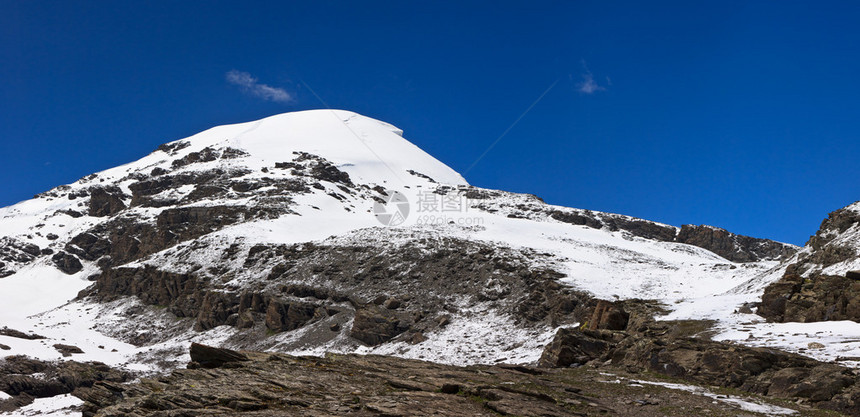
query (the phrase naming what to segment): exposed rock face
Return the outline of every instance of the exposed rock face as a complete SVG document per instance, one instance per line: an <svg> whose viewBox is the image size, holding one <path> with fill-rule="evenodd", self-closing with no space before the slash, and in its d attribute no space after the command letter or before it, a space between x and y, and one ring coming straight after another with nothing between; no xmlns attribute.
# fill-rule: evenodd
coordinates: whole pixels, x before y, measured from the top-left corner
<svg viewBox="0 0 860 417"><path fill-rule="evenodd" d="M125 209L126 206L122 198L122 193L118 188L112 189L106 189L102 187L95 187L90 190L89 213L90 216L101 217L114 215Z"/></svg>
<svg viewBox="0 0 860 417"><path fill-rule="evenodd" d="M548 206L536 197L525 199L516 204L483 204L479 201L497 197L492 191L477 189L473 187L462 186L455 190L443 188L441 192L460 192L468 198L477 202L475 206L479 209L494 213L501 211L507 212L509 217L520 218L539 218L544 216L560 222L613 231L625 231L633 236L660 241L682 243L700 247L713 252L733 262L752 262L766 260L784 260L798 251L796 246L773 241L734 234L723 229L710 226L683 225L680 229L675 227L622 215L594 212L588 210L566 209Z"/></svg>
<svg viewBox="0 0 860 417"><path fill-rule="evenodd" d="M771 320L779 322L812 322L834 320L847 320L860 321L860 281L842 276L816 275L806 278L796 274L786 274L783 278L767 287L762 297L762 303L757 313Z"/></svg>
<svg viewBox="0 0 860 417"><path fill-rule="evenodd" d="M3 328L0 328L0 335L28 340L36 340L45 339L45 337L37 334L30 333L26 333L13 329L4 326Z"/></svg>
<svg viewBox="0 0 860 417"><path fill-rule="evenodd" d="M847 320L860 321L860 273L850 270L850 265L859 258L857 238L860 231L860 214L856 203L845 208L832 212L822 221L820 229L810 238L804 251L799 254L795 262L787 266L784 276L779 280L769 285L765 290L758 313L771 321L784 322L792 321L809 322L832 320Z"/></svg>
<svg viewBox="0 0 860 417"><path fill-rule="evenodd" d="M172 208L161 211L157 216L154 224L120 216L76 236L66 245L66 251L79 256L83 259L93 261L106 257L107 265L127 263L162 250L179 243L199 237L232 224L257 219L272 218L282 214L282 210L267 207L215 206L191 207Z"/></svg>
<svg viewBox="0 0 860 417"><path fill-rule="evenodd" d="M579 366L584 364L622 366L629 370L651 371L696 383L735 388L752 393L796 400L800 398L813 403L818 407L836 410L854 415L860 415L860 385L857 375L849 368L817 361L807 357L768 349L725 344L688 336L678 332L686 323L656 322L649 320L625 331L560 329L552 343L545 350L540 361L540 366L553 367Z"/></svg>
<svg viewBox="0 0 860 417"><path fill-rule="evenodd" d="M206 368L214 368L222 366L229 363L232 363L248 361L250 359L246 355L232 350L208 346L196 343L192 343L190 350L190 354L193 365L189 366L193 368L198 366Z"/></svg>
<svg viewBox="0 0 860 417"><path fill-rule="evenodd" d="M546 347L539 361L540 366L549 367L567 367L574 364L581 365L604 356L612 345L611 333L587 331L577 329L561 328L557 333L551 344ZM610 340L606 340L608 335Z"/></svg>
<svg viewBox="0 0 860 417"><path fill-rule="evenodd" d="M592 330L604 329L607 330L624 330L628 326L629 314L625 312L622 306L618 304L603 300L599 300L588 322L588 328Z"/></svg>
<svg viewBox="0 0 860 417"><path fill-rule="evenodd" d="M54 344L53 347L65 357L69 357L75 354L84 354L83 350L76 346L64 344Z"/></svg>
<svg viewBox="0 0 860 417"><path fill-rule="evenodd" d="M96 362L90 362L84 363L72 361L54 362L45 362L21 356L9 356L0 360L0 390L13 397L4 401L0 399L0 411L13 411L19 407L32 403L35 398L50 397L63 394L74 393L85 387L90 387L98 381L107 381L117 383L124 382L130 379L131 375L122 371L115 370L102 363Z"/></svg>
<svg viewBox="0 0 860 417"><path fill-rule="evenodd" d="M195 272L178 273L161 270L153 266L109 267L97 277L95 285L79 294L108 302L126 296L135 296L146 304L161 306L178 317L193 318L197 329L204 331L224 324L248 330L245 340L263 339L272 332L286 332L323 322L321 337L333 338L352 320L352 326L345 329L354 341L371 346L390 341L420 342L426 333L445 326L450 315L457 312L458 304L488 303L523 326L558 325L582 320L589 297L561 285L556 281L561 275L553 271L530 267L527 257L538 258L543 255L527 253L451 238L418 241L386 247L345 244L256 245L245 252L235 252L229 247L220 258L224 263L188 268ZM225 273L236 263L261 278L240 287L223 284ZM172 255L175 260L182 260L185 253L196 253L193 246ZM608 314L604 324L617 326L613 314Z"/></svg>
<svg viewBox="0 0 860 417"><path fill-rule="evenodd" d="M724 229L707 226L683 225L675 238L676 242L689 244L709 250L733 262L750 262L769 259L773 260L786 259L798 250L792 246L770 240L756 238L730 233Z"/></svg>
<svg viewBox="0 0 860 417"><path fill-rule="evenodd" d="M414 318L403 318L404 314L398 314L390 310L376 306L370 305L356 311L353 326L350 332L350 336L369 345L377 345L390 340L409 329L413 323Z"/></svg>
<svg viewBox="0 0 860 417"><path fill-rule="evenodd" d="M30 263L36 259L41 253L41 249L36 245L24 242L20 240L9 237L2 237L0 240L0 278L6 277L13 274L22 266Z"/></svg>
<svg viewBox="0 0 860 417"><path fill-rule="evenodd" d="M536 416L633 415L644 417L689 416L691 409L709 415L736 415L738 410L727 403L721 403L696 394L653 386L632 386L623 390L600 370L589 368L542 369L510 365L459 367L381 356L331 355L320 358L219 350L220 354L241 357L239 361L228 361L215 368L177 370L170 375L133 384L97 383L92 388L79 390L74 394L86 401L83 416L201 416L246 415L259 417L292 415L311 416L416 416L437 415L460 416L496 416L501 415ZM613 368L612 373L621 374L623 370Z"/></svg>
<svg viewBox="0 0 860 417"><path fill-rule="evenodd" d="M74 256L65 252L57 252L52 258L52 260L57 267L61 271L67 274L74 274L82 270L83 266L79 260Z"/></svg>

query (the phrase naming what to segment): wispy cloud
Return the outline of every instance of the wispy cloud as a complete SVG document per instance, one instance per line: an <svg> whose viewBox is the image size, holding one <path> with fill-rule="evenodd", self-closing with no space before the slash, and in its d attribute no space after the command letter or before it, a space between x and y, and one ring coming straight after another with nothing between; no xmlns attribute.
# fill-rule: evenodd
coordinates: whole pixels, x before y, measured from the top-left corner
<svg viewBox="0 0 860 417"><path fill-rule="evenodd" d="M590 95L596 92L601 91L605 91L606 87L599 85L594 79L593 75L586 65L585 61L582 61L583 68L584 72L581 74L582 78L582 82L577 84L577 90L582 93ZM608 85L611 85L611 82L608 77L606 77Z"/></svg>
<svg viewBox="0 0 860 417"><path fill-rule="evenodd" d="M266 100L277 102L285 103L293 101L292 95L282 88L273 87L265 84L259 83L257 78L253 77L250 73L236 70L232 70L226 73L225 77L228 82L239 87L244 92L253 96Z"/></svg>

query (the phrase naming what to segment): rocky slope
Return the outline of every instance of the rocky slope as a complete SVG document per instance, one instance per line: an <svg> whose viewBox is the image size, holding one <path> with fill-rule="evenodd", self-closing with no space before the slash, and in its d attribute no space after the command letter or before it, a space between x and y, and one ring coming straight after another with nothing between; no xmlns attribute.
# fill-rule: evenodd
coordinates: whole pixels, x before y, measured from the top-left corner
<svg viewBox="0 0 860 417"><path fill-rule="evenodd" d="M771 320L781 322L813 322L833 320L845 320L860 321L860 271L860 221L860 203L855 203L831 213L822 222L820 229L810 239L804 249L791 259L783 277L778 281L768 286L764 293L759 314Z"/></svg>
<svg viewBox="0 0 860 417"><path fill-rule="evenodd" d="M506 365L458 367L385 356L327 355L323 357L296 357L281 354L227 351L196 345L191 348L192 361L187 368L156 379L145 379L134 385L99 383L78 393L87 401L83 406L84 416L232 415L265 416L295 415L318 416L410 416L443 415L496 416L501 415L542 416L638 415L643 416L684 416L689 415L742 416L786 414L802 412L806 415L825 415L810 408L786 402L781 406L755 396L740 396L723 392L689 392L688 386L608 367L590 367L553 369Z"/></svg>

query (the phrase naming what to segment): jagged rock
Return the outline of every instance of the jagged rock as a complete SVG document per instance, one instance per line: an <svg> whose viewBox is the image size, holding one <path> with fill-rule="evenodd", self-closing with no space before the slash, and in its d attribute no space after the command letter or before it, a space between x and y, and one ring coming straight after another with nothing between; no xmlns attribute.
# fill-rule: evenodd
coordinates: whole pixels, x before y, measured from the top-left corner
<svg viewBox="0 0 860 417"><path fill-rule="evenodd" d="M122 415L132 412L141 417L169 415L231 415L243 412L260 417L290 415L327 416L355 415L414 416L424 415L475 416L519 415L528 416L630 415L637 406L624 404L630 396L615 393L610 400L604 399L611 385L593 382L587 390L574 386L594 377L581 378L570 369L550 370L538 376L503 367L456 367L383 356L328 355L324 358L306 358L248 352L249 360L216 369L193 369L176 371L155 381L145 380L133 385L116 386L100 383L81 393L87 399L83 415ZM656 402L673 398L673 403L690 407L694 404L710 413L719 409L708 400L693 394L667 390L663 394L652 390Z"/></svg>
<svg viewBox="0 0 860 417"><path fill-rule="evenodd" d="M63 357L69 357L73 354L82 354L85 352L76 346L61 344L54 344L53 347L62 354Z"/></svg>
<svg viewBox="0 0 860 417"><path fill-rule="evenodd" d="M591 317L588 322L588 328L591 330L605 329L606 330L624 330L627 326L629 318L629 314L618 304L600 299Z"/></svg>
<svg viewBox="0 0 860 417"><path fill-rule="evenodd" d="M0 335L5 336L29 340L34 340L45 339L45 337L37 334L31 333L26 333L13 329L4 326L3 328L0 328Z"/></svg>
<svg viewBox="0 0 860 417"><path fill-rule="evenodd" d="M158 147L156 151L161 151L167 153L171 155L175 155L178 151L186 148L192 145L189 141L182 140L184 141L179 141L168 143L163 144Z"/></svg>
<svg viewBox="0 0 860 417"><path fill-rule="evenodd" d="M111 216L125 209L126 206L122 199L122 192L118 190L107 190L101 187L95 187L90 190L89 210L88 215L97 217Z"/></svg>
<svg viewBox="0 0 860 417"><path fill-rule="evenodd" d="M698 226L692 225L683 225L674 241L701 247L711 251L733 262L750 262L762 260L778 260L786 258L796 252L797 248L792 246L766 239L761 239L730 233L724 229L703 225Z"/></svg>
<svg viewBox="0 0 860 417"><path fill-rule="evenodd" d="M248 361L249 359L245 354L232 350L212 347L196 343L192 343L190 350L190 354L192 361L206 368L214 368L222 366L227 363Z"/></svg>
<svg viewBox="0 0 860 417"><path fill-rule="evenodd" d="M552 342L545 348L539 361L539 365L545 367L566 367L572 365L580 365L601 357L606 353L611 345L607 338L612 339L604 333L570 328L563 328L558 330Z"/></svg>
<svg viewBox="0 0 860 417"><path fill-rule="evenodd" d="M411 323L404 321L396 313L378 306L367 306L356 311L353 326L350 332L350 336L369 345L374 346L390 340L409 329Z"/></svg>
<svg viewBox="0 0 860 417"><path fill-rule="evenodd" d="M83 266L79 260L73 255L61 251L57 253L52 257L52 261L57 267L61 271L67 274L74 274L82 270Z"/></svg>
<svg viewBox="0 0 860 417"><path fill-rule="evenodd" d="M207 147L198 152L191 152L184 157L173 161L171 165L174 168L179 168L190 164L208 162L216 160L220 155L220 153L211 147Z"/></svg>
<svg viewBox="0 0 860 417"><path fill-rule="evenodd" d="M196 326L198 330L207 330L227 323L230 316L238 312L239 301L237 297L233 294L221 292L211 292L205 292L203 300L200 306L195 309L198 310L196 322Z"/></svg>
<svg viewBox="0 0 860 417"><path fill-rule="evenodd" d="M383 306L388 309L393 310L398 309L402 305L401 301L395 298L388 298L383 304Z"/></svg>
<svg viewBox="0 0 860 417"><path fill-rule="evenodd" d="M678 335L675 329L679 324L651 321L642 326L641 331L583 331L575 329L560 329L553 340L545 349L540 361L542 367L565 367L577 364L610 364L632 370L655 372L695 383L735 388L748 392L784 398L808 400L821 407L849 411L858 405L849 399L851 391L860 393L860 384L850 369L802 356L769 349L732 345Z"/></svg>
<svg viewBox="0 0 860 417"><path fill-rule="evenodd" d="M294 302L288 303L284 303L280 301L273 300L268 303L265 322L268 329L275 331L288 331L296 329L302 326L312 319L316 310L316 306L309 304Z"/></svg>
<svg viewBox="0 0 860 417"><path fill-rule="evenodd" d="M3 344L0 344L0 350L11 350L11 347L8 346Z"/></svg>
<svg viewBox="0 0 860 417"><path fill-rule="evenodd" d="M584 225L592 228L599 229L603 227L603 223L599 220L593 217L579 214L575 212L568 212L557 210L550 212L550 217L556 220L566 223L577 225ZM674 238L674 231L673 236Z"/></svg>
<svg viewBox="0 0 860 417"><path fill-rule="evenodd" d="M92 386L98 381L111 381L117 383L125 382L132 376L126 372L113 369L101 362L90 362L84 363L72 361L48 362L33 359L23 356L9 356L0 361L0 390L14 397L10 400L0 401L0 411L13 411L19 407L32 403L34 398L52 397L58 395L72 393L77 393L79 389Z"/></svg>
<svg viewBox="0 0 860 417"><path fill-rule="evenodd" d="M833 320L847 320L860 321L860 281L841 276L817 275L807 278L794 274L789 273L778 281L768 286L763 293L761 306L758 310L758 314L773 321L782 322L786 321L805 322L811 322Z"/></svg>

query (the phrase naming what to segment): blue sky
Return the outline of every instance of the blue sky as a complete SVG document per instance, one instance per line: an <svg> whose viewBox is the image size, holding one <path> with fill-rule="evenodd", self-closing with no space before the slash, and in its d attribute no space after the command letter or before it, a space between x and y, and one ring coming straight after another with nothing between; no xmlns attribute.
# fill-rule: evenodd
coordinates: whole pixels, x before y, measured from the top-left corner
<svg viewBox="0 0 860 417"><path fill-rule="evenodd" d="M8 205L88 174L140 158L161 143L182 138L212 126L252 120L282 112L324 107L309 88L331 107L351 110L401 126L411 141L462 173L505 131L510 130L465 176L473 185L536 194L550 203L626 214L677 225L688 223L717 225L739 233L803 244L827 213L860 198L860 6L854 2L739 1L689 2L534 1L528 2L250 2L199 1L102 2L3 1L0 12L0 205ZM511 125L554 83L553 87L511 129Z"/></svg>

